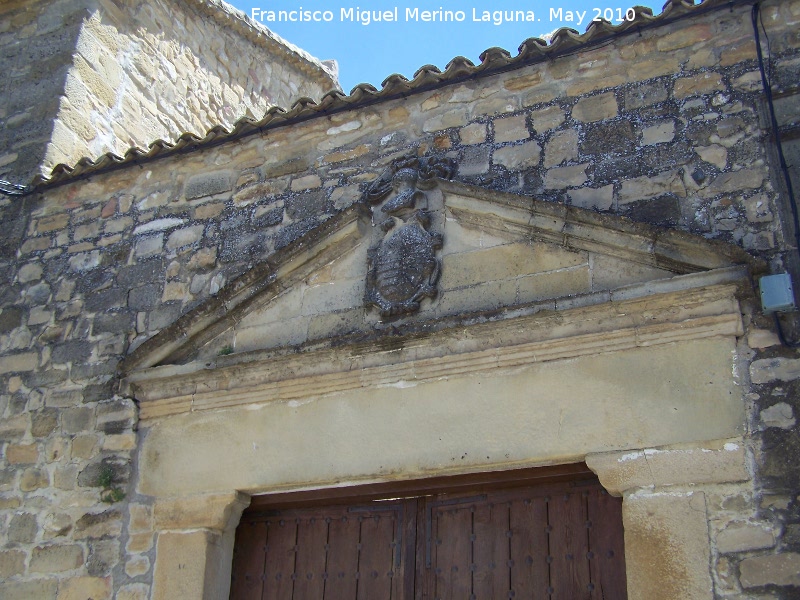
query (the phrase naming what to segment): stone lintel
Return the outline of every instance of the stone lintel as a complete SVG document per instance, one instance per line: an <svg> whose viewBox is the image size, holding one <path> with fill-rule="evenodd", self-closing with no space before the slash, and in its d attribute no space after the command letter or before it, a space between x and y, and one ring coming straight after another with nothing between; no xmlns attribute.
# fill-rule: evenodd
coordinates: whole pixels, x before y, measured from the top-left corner
<svg viewBox="0 0 800 600"><path fill-rule="evenodd" d="M742 439L720 440L697 445L592 454L586 457L586 463L598 476L603 486L612 494L618 496L637 488L658 488L672 485L729 483L747 481L751 478L746 465L746 452Z"/></svg>
<svg viewBox="0 0 800 600"><path fill-rule="evenodd" d="M720 336L742 335L740 308L736 299L737 284L742 274L736 268L669 278L671 287L660 288L667 284L644 284L641 290L621 287L618 301L533 314L464 327L453 327L414 336L400 349L386 352L378 342L372 350L367 343L360 345L357 352L347 352L346 362L342 363L342 348L336 348L284 355L263 351L217 358L213 369L204 363L161 366L132 373L126 381L141 404L140 418L144 420L185 412L251 403L294 399L384 384L410 377L418 381L500 367L510 367L620 350Z"/></svg>

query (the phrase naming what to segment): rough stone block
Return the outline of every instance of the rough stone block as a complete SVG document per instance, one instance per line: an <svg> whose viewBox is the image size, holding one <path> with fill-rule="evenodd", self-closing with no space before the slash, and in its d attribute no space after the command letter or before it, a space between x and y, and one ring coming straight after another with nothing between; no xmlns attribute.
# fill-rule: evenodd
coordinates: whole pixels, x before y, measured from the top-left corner
<svg viewBox="0 0 800 600"><path fill-rule="evenodd" d="M462 127L468 123L467 109L451 109L444 113L430 118L425 121L423 125L423 131L429 133L451 128L456 127Z"/></svg>
<svg viewBox="0 0 800 600"><path fill-rule="evenodd" d="M25 313L24 313L23 309L16 307L5 307L0 312L0 334L4 334L12 332L13 330L22 325ZM2 358L0 358L0 369L2 369Z"/></svg>
<svg viewBox="0 0 800 600"><path fill-rule="evenodd" d="M6 448L6 459L9 464L34 464L38 461L39 455L37 444L28 444L24 445L16 444L9 444Z"/></svg>
<svg viewBox="0 0 800 600"><path fill-rule="evenodd" d="M613 205L614 199L614 186L612 184L599 188L582 188L570 190L568 194L572 205L582 208L599 210L604 211L610 210Z"/></svg>
<svg viewBox="0 0 800 600"><path fill-rule="evenodd" d="M136 410L135 406L131 400L123 399L110 402L105 402L98 405L97 410L97 428L107 434L117 434L122 433L134 427L136 422Z"/></svg>
<svg viewBox="0 0 800 600"><path fill-rule="evenodd" d="M2 586L3 600L56 600L56 596L58 588L58 580L52 579L46 580L35 580L24 582L4 582Z"/></svg>
<svg viewBox="0 0 800 600"><path fill-rule="evenodd" d="M0 374L5 374L15 372L27 372L35 370L38 365L38 353L34 352L25 352L27 353L13 354L0 357Z"/></svg>
<svg viewBox="0 0 800 600"><path fill-rule="evenodd" d="M728 553L743 552L773 547L776 542L774 532L771 526L762 524L740 523L732 523L718 533L716 540L717 551L724 554Z"/></svg>
<svg viewBox="0 0 800 600"><path fill-rule="evenodd" d="M95 577L78 577L62 581L59 586L58 600L109 600L112 596L112 581L110 577L101 578Z"/></svg>
<svg viewBox="0 0 800 600"><path fill-rule="evenodd" d="M120 511L116 509L110 509L100 513L88 513L82 516L75 524L75 539L98 538L113 538L118 537L122 529L122 515Z"/></svg>
<svg viewBox="0 0 800 600"><path fill-rule="evenodd" d="M164 287L164 290L161 297L161 302L179 301L183 302L189 299L190 297L189 291L187 283L176 281L171 282L167 282Z"/></svg>
<svg viewBox="0 0 800 600"><path fill-rule="evenodd" d="M294 220L306 219L320 216L326 212L327 204L327 193L324 191L320 191L294 195L286 200L285 210L288 217Z"/></svg>
<svg viewBox="0 0 800 600"><path fill-rule="evenodd" d="M31 556L29 570L35 573L54 573L72 570L78 568L83 564L84 558L84 553L82 547L78 545L54 545L50 546L38 546L34 548Z"/></svg>
<svg viewBox="0 0 800 600"><path fill-rule="evenodd" d="M69 434L75 434L90 430L93 417L93 409L89 408L71 408L62 412L62 432Z"/></svg>
<svg viewBox="0 0 800 600"><path fill-rule="evenodd" d="M744 559L740 564L740 584L747 589L770 585L783 586L800 586L800 554L791 552L785 553Z"/></svg>
<svg viewBox="0 0 800 600"><path fill-rule="evenodd" d="M125 562L125 573L131 578L147 574L150 569L150 561L148 557L144 556L137 556Z"/></svg>
<svg viewBox="0 0 800 600"><path fill-rule="evenodd" d="M90 459L95 456L98 443L98 437L92 434L85 434L83 435L78 435L73 439L71 453L72 457L80 459Z"/></svg>
<svg viewBox="0 0 800 600"><path fill-rule="evenodd" d="M544 168L550 168L559 165L567 161L573 160L578 158L578 130L571 129L554 134L546 145L545 149Z"/></svg>
<svg viewBox="0 0 800 600"><path fill-rule="evenodd" d="M8 550L6 551L0 551L0 578L7 579L14 576L23 574L25 570L25 561L26 555L24 551L18 550Z"/></svg>
<svg viewBox="0 0 800 600"><path fill-rule="evenodd" d="M37 220L35 228L37 233L45 233L65 228L69 221L69 216L67 213L63 213L40 218L42 219Z"/></svg>
<svg viewBox="0 0 800 600"><path fill-rule="evenodd" d="M185 188L185 196L187 200L191 200L223 193L231 191L235 180L235 172L226 170L197 175L190 178L187 182Z"/></svg>
<svg viewBox="0 0 800 600"><path fill-rule="evenodd" d="M563 189L580 186L589 179L586 173L589 163L580 165L554 168L548 170L545 176L544 183L546 189Z"/></svg>
<svg viewBox="0 0 800 600"><path fill-rule="evenodd" d="M674 139L675 133L675 123L671 121L645 128L642 132L642 145L652 145L670 142Z"/></svg>
<svg viewBox="0 0 800 600"><path fill-rule="evenodd" d="M128 295L128 307L133 310L142 311L154 308L161 302L162 291L158 285L153 284L138 287L131 290Z"/></svg>
<svg viewBox="0 0 800 600"><path fill-rule="evenodd" d="M536 110L531 112L531 120L533 128L536 133L542 133L555 128L562 124L565 120L565 113L559 106L552 106L547 108Z"/></svg>
<svg viewBox="0 0 800 600"><path fill-rule="evenodd" d="M79 405L83 400L83 395L82 390L78 389L66 390L47 390L45 397L45 403L47 407L60 408L66 408Z"/></svg>
<svg viewBox="0 0 800 600"><path fill-rule="evenodd" d="M171 249L175 249L191 245L198 242L202 238L204 229L205 228L201 225L194 226L177 230L171 233L166 242L166 248Z"/></svg>
<svg viewBox="0 0 800 600"><path fill-rule="evenodd" d="M31 416L31 435L35 438L43 438L48 436L54 431L58 424L58 417L59 411L47 409L45 409L40 412L34 413Z"/></svg>
<svg viewBox="0 0 800 600"><path fill-rule="evenodd" d="M760 419L762 427L767 428L791 429L795 426L796 422L792 406L784 402L780 402L770 407L765 409L760 412Z"/></svg>
<svg viewBox="0 0 800 600"><path fill-rule="evenodd" d="M604 156L615 153L624 154L630 154L636 145L637 137L630 121L624 120L588 125L580 148L584 153Z"/></svg>
<svg viewBox="0 0 800 600"><path fill-rule="evenodd" d="M38 527L36 515L28 513L18 513L13 516L8 526L8 540L12 542L25 544L34 542L38 532Z"/></svg>
<svg viewBox="0 0 800 600"><path fill-rule="evenodd" d="M493 151L493 162L503 166L511 170L523 169L538 166L540 158L541 150L540 146L534 141L530 141L519 145L502 147Z"/></svg>
<svg viewBox="0 0 800 600"><path fill-rule="evenodd" d="M36 263L29 263L22 266L19 270L17 278L20 283L28 283L40 280L43 272L42 264Z"/></svg>
<svg viewBox="0 0 800 600"><path fill-rule="evenodd" d="M186 221L185 219L173 217L167 217L165 218L155 219L137 226L132 233L135 235L139 235L156 232L160 232L183 225Z"/></svg>
<svg viewBox="0 0 800 600"><path fill-rule="evenodd" d="M21 491L26 492L30 492L50 486L50 480L47 471L35 468L30 468L23 471L19 485Z"/></svg>
<svg viewBox="0 0 800 600"><path fill-rule="evenodd" d="M701 23L699 24L682 27L658 38L656 42L656 47L659 51L666 52L688 47L711 39L714 35L709 24Z"/></svg>
<svg viewBox="0 0 800 600"><path fill-rule="evenodd" d="M131 553L142 553L147 552L154 546L154 534L150 531L145 533L130 534L126 547L127 551Z"/></svg>
<svg viewBox="0 0 800 600"><path fill-rule="evenodd" d="M791 381L800 378L800 359L776 358L764 359L754 361L750 366L750 377L752 382L756 384L770 383L776 381Z"/></svg>
<svg viewBox="0 0 800 600"><path fill-rule="evenodd" d="M614 92L608 92L599 95L583 98L576 103L572 110L572 116L575 120L587 123L598 121L615 117L618 113L618 108L616 98Z"/></svg>
<svg viewBox="0 0 800 600"><path fill-rule="evenodd" d="M471 147L464 150L463 157L459 163L458 170L458 174L464 176L484 174L489 171L489 152L487 148L479 147Z"/></svg>
<svg viewBox="0 0 800 600"><path fill-rule="evenodd" d="M653 105L667 100L669 96L669 92L665 83L661 81L656 81L644 84L634 84L634 86L626 90L624 96L625 108L629 111Z"/></svg>
<svg viewBox="0 0 800 600"><path fill-rule="evenodd" d="M318 188L323 184L319 176L315 174L310 174L293 180L291 184L291 191L301 191Z"/></svg>
<svg viewBox="0 0 800 600"><path fill-rule="evenodd" d="M638 201L657 197L666 194L685 195L685 187L679 173L667 172L651 177L640 177L623 181L619 193L619 205L623 205Z"/></svg>
<svg viewBox="0 0 800 600"><path fill-rule="evenodd" d="M137 240L135 247L135 255L140 258L144 258L161 254L164 241L163 235L156 235L152 236L148 236Z"/></svg>
<svg viewBox="0 0 800 600"><path fill-rule="evenodd" d="M462 144L467 145L471 145L483 143L487 138L487 125L484 123L474 123L459 130L460 139Z"/></svg>
<svg viewBox="0 0 800 600"><path fill-rule="evenodd" d="M526 118L524 114L510 117L498 118L493 121L494 133L494 139L495 143L501 143L521 140L529 138L530 134L527 128Z"/></svg>
<svg viewBox="0 0 800 600"><path fill-rule="evenodd" d="M706 72L695 76L680 78L675 82L673 94L676 99L684 99L692 96L701 95L723 90L724 86L720 73Z"/></svg>
<svg viewBox="0 0 800 600"><path fill-rule="evenodd" d="M225 209L225 204L222 202L212 202L195 207L194 218L203 220L215 218Z"/></svg>

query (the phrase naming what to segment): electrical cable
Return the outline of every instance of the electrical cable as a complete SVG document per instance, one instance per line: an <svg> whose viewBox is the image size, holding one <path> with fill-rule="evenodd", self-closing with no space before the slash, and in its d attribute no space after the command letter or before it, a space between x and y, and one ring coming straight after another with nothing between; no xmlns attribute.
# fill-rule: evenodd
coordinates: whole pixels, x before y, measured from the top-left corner
<svg viewBox="0 0 800 600"><path fill-rule="evenodd" d="M770 122L777 149L780 168L784 178L793 221L795 242L795 250L800 251L800 217L790 175L783 151L779 124L776 115L772 90L771 78L768 74L761 45L761 38L759 30L759 23L763 30L770 62L771 62L771 48L770 41L763 22L760 1L753 5L751 12L751 18L753 27L760 74L768 106ZM800 340L795 341L789 340L784 331L777 313L773 315L780 341L785 346L792 348L800 348Z"/></svg>

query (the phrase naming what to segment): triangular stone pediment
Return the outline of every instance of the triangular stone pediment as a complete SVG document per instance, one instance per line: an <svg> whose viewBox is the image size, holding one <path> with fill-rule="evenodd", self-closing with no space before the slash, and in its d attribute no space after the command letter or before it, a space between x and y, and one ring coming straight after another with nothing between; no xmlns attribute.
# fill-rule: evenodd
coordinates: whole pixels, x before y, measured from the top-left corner
<svg viewBox="0 0 800 600"><path fill-rule="evenodd" d="M760 268L742 249L682 232L660 229L621 218L433 177L424 184L424 222L400 206L407 191L385 192L370 212L368 202L357 203L261 263L136 349L122 365L127 374L157 366L225 362L244 356L274 356L335 346L379 343L388 348L395 341L472 324L508 320L520 315L563 313L581 307L606 304L619 298L658 293L659 287L648 284L700 272L723 271L739 266ZM391 238L403 255L394 262L379 263ZM410 280L420 290L402 295Z"/></svg>

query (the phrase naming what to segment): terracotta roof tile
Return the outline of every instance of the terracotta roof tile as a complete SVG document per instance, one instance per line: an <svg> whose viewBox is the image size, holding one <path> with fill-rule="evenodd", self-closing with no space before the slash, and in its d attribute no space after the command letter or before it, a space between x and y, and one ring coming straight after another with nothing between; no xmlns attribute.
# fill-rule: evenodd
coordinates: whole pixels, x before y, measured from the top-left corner
<svg viewBox="0 0 800 600"><path fill-rule="evenodd" d="M347 96L339 90L330 91L318 102L306 97L300 98L288 109L276 106L269 108L261 120L243 117L229 130L217 125L202 136L187 132L171 143L160 139L151 143L148 149L131 148L122 157L108 152L94 161L85 157L73 166L58 164L48 179L37 175L32 184L36 187L59 183L116 166L173 154L195 147L209 147L233 138L331 113L388 100L470 78L493 74L549 59L602 43L622 34L640 31L645 28L662 25L679 18L694 16L711 10L751 2L747 0L705 0L696 5L680 0L670 0L658 16L653 16L651 9L639 6L634 7L635 18L615 26L607 22L592 22L583 35L573 29L561 28L554 33L550 43L536 37L526 40L520 45L516 57L503 48L489 48L480 55L480 64L476 65L466 58L459 56L449 62L444 72L431 65L426 65L418 69L411 80L395 73L385 79L380 90L369 84L356 85ZM216 4L219 0L196 0L203 3Z"/></svg>

